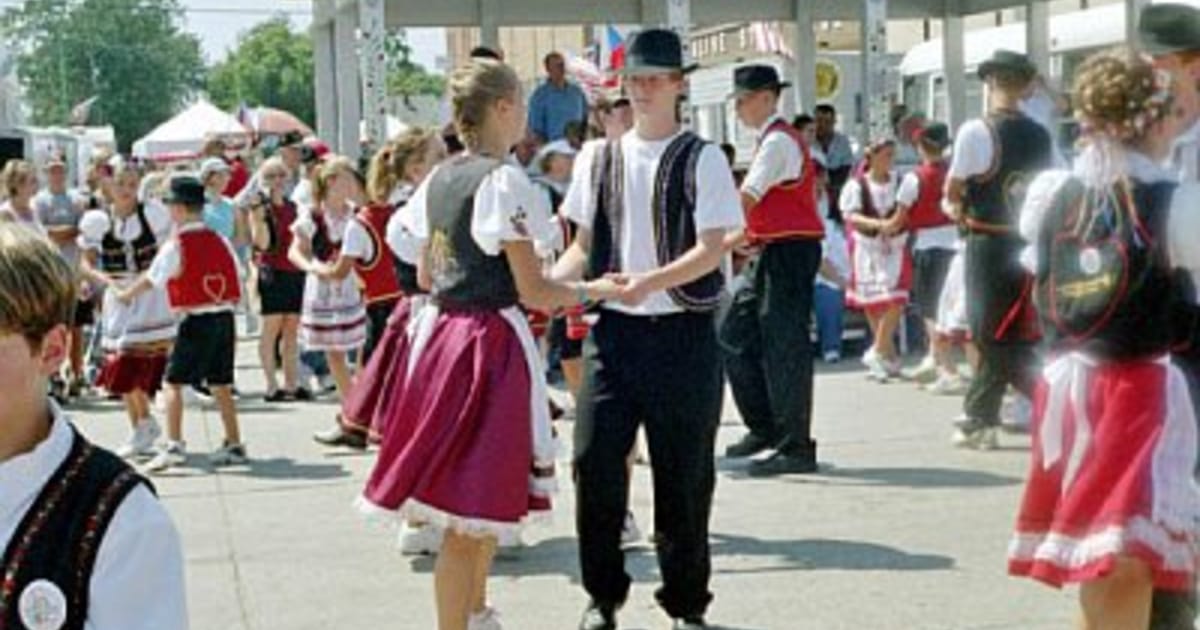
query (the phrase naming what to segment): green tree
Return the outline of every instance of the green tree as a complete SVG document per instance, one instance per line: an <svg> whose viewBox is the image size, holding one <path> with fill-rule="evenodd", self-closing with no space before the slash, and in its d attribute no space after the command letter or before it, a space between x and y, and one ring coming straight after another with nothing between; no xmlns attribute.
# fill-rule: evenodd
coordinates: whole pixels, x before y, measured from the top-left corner
<svg viewBox="0 0 1200 630"><path fill-rule="evenodd" d="M315 126L314 66L311 40L307 35L293 32L286 17L280 16L259 24L240 36L238 45L225 60L211 68L208 78L208 92L214 103L226 109L233 109L243 102L250 106L267 106L289 111L310 126Z"/></svg>
<svg viewBox="0 0 1200 630"><path fill-rule="evenodd" d="M406 39L405 33L401 30L388 33L385 40L385 56L388 73L387 85L389 95L407 97L419 95L441 96L445 89L445 81L442 75L430 73L422 66L412 60L412 50Z"/></svg>
<svg viewBox="0 0 1200 630"><path fill-rule="evenodd" d="M97 97L90 111L89 123L112 124L122 149L172 115L202 82L204 67L198 38L180 30L181 8L176 0L26 0L22 6L10 9L4 14L4 32L22 53L18 58L18 75L24 87L35 124L52 125L68 123L72 106L92 97Z"/></svg>

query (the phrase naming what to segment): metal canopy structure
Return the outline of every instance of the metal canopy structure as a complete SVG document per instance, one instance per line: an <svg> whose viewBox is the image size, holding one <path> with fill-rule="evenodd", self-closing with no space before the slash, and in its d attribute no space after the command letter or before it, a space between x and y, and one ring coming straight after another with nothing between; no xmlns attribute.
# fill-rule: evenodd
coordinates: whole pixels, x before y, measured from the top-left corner
<svg viewBox="0 0 1200 630"><path fill-rule="evenodd" d="M757 21L791 22L796 30L795 73L791 79L797 90L797 108L815 105L816 44L812 25L825 19L862 22L863 92L868 125L887 117L881 97L887 92L884 63L887 21L905 19L941 19L943 24L943 63L950 123L956 128L967 115L963 41L963 17L1017 6L1026 8L1026 51L1043 71L1049 70L1049 0L314 0L313 36L319 136L329 140L344 154L357 156L360 148L360 122L365 116L368 137L376 141L383 126L381 52L384 29L411 27L477 27L484 45L497 45L500 27L613 23L669 26L685 33L690 28L736 22ZM1124 0L1129 41L1133 41L1134 16L1150 0Z"/></svg>

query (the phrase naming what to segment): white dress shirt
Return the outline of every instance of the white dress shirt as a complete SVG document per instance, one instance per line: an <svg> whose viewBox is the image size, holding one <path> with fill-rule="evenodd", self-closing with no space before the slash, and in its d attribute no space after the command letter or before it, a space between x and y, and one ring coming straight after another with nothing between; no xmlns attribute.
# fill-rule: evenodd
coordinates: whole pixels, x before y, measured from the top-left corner
<svg viewBox="0 0 1200 630"><path fill-rule="evenodd" d="M768 129L778 121L783 120L778 116L772 116L758 131L759 145L755 151L752 163L741 187L742 192L760 201L771 188L783 182L800 179L804 165L803 155L797 143L786 133L767 133Z"/></svg>
<svg viewBox="0 0 1200 630"><path fill-rule="evenodd" d="M184 630L188 629L182 549L177 532L168 514L146 486L140 485L130 492L118 507L100 544L90 582L88 617L84 625L85 630ZM72 428L58 406L50 402L53 417L50 435L31 451L0 462L0 548L7 548L18 526L46 484L69 455L74 437Z"/></svg>

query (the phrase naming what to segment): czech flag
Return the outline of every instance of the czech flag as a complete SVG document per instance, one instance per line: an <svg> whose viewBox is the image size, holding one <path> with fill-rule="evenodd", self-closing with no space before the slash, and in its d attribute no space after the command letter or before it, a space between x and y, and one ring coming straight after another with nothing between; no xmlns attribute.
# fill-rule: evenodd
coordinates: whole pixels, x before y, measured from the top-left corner
<svg viewBox="0 0 1200 630"><path fill-rule="evenodd" d="M606 25L606 42L609 53L607 70L609 75L606 83L606 87L617 87L620 82L615 72L623 68L625 61L625 44L624 39L619 32L612 24Z"/></svg>

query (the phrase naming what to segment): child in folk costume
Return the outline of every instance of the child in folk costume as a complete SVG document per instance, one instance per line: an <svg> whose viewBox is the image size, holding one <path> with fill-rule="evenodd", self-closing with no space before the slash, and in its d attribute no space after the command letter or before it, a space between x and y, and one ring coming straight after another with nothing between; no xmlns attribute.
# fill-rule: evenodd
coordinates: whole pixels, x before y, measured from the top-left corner
<svg viewBox="0 0 1200 630"><path fill-rule="evenodd" d="M358 177L349 158L336 157L317 164L313 187L315 206L301 213L291 227L294 238L288 253L291 262L307 272L299 333L300 342L306 351L323 351L340 395L344 397L351 387L351 375L346 353L362 346L366 338L367 316L355 276L348 274L336 278L325 272L341 257L340 252L355 211L355 198L360 195Z"/></svg>
<svg viewBox="0 0 1200 630"><path fill-rule="evenodd" d="M903 215L896 210L897 177L892 170L894 143L890 140L881 140L866 149L866 168L864 173L850 179L843 188L839 204L845 220L854 233L850 236L851 259L851 279L848 297L850 305L865 310L874 343L863 357L870 378L882 382L899 375L900 361L893 341L908 296L911 268L907 247L908 236L903 221Z"/></svg>
<svg viewBox="0 0 1200 630"><path fill-rule="evenodd" d="M419 245L399 242L393 247L389 232L396 216L396 208L403 206L430 169L444 157L445 147L437 130L411 128L388 143L373 156L368 169L367 192L371 202L358 210L347 228L346 238L336 262L319 270L320 274L335 279L356 275L363 289L367 312L367 339L359 359L364 368L343 400L342 410L334 427L314 434L314 441L330 446L366 447L368 437L378 440L378 432L373 429L379 398L387 386L386 376L397 359L391 352L397 338L404 331L412 305L407 303L410 297L422 293L416 282L416 267ZM382 347L385 356L375 359L375 350Z"/></svg>
<svg viewBox="0 0 1200 630"><path fill-rule="evenodd" d="M491 61L476 61L452 74L450 89L455 121L469 152L438 166L407 203L412 233L427 244L419 268L422 284L432 287L432 303L414 318L414 339L399 341L397 367L407 374L403 384L389 391L381 450L360 502L365 511L423 520L447 529L435 572L439 630L495 629L501 626L486 600L486 581L497 538L512 536L534 513L548 509L554 449L547 409L544 378L535 343L517 303L547 310L619 293L612 280L566 284L545 280L531 240L533 229L549 223L546 207L522 171L503 162L511 146L524 135L526 114L519 80L511 68Z"/></svg>
<svg viewBox="0 0 1200 630"><path fill-rule="evenodd" d="M231 242L204 224L205 191L203 183L192 175L178 175L169 179L164 201L169 207L176 229L173 237L160 248L147 272L131 285L115 292L117 300L127 305L148 292L166 290L172 310L183 315L166 374L165 406L168 418L167 441L146 467L149 472L160 472L187 462L182 430L183 401L182 388L186 386L207 386L217 404L224 430L224 442L209 458L211 465L222 466L245 463L247 456L241 438L232 390L236 336L233 312L240 299L240 282L236 255Z"/></svg>
<svg viewBox="0 0 1200 630"><path fill-rule="evenodd" d="M1200 494L1192 477L1197 453L1196 422L1183 373L1168 360L1172 348L1194 342L1197 308L1177 274L1170 254L1176 241L1167 228L1176 212L1194 212L1193 199L1174 199L1176 185L1161 165L1180 126L1172 103L1175 87L1167 74L1156 72L1148 61L1121 51L1094 56L1079 69L1073 96L1087 143L1072 172L1050 170L1031 183L1019 227L1029 246L1021 258L1035 273L1035 299L1051 354L1035 396L1035 426L1031 469L1009 551L1009 572L1057 586L1079 583L1084 628L1148 628L1153 588L1182 591L1193 589L1197 561L1195 524L1200 514ZM1194 249L1194 234L1183 238Z"/></svg>
<svg viewBox="0 0 1200 630"><path fill-rule="evenodd" d="M156 203L141 204L137 198L140 181L137 172L126 166L114 169L110 210L89 210L81 220L80 246L83 252L82 267L84 275L98 286L106 287L102 305L102 345L107 356L95 384L123 398L132 428L131 436L116 452L123 457L150 455L161 430L150 410L151 397L160 389L166 368L169 347L176 334L177 319L170 309L166 290L161 287L146 291L127 304L117 298L118 291L133 283L143 271L148 270L161 245L167 241L173 226L167 209Z"/></svg>
<svg viewBox="0 0 1200 630"><path fill-rule="evenodd" d="M0 498L0 553L5 559L5 578L0 585L0 626L13 629L122 630L187 630L188 624L182 551L179 536L169 516L146 482L130 466L84 438L47 392L49 378L56 373L69 353L71 313L76 303L77 276L48 241L7 222L0 222L0 339L0 428Z"/></svg>
<svg viewBox="0 0 1200 630"><path fill-rule="evenodd" d="M256 253L258 292L261 301L262 329L258 350L267 385L266 400L271 402L295 399L306 400L312 397L307 390L297 387L298 353L298 336L306 276L287 256L294 236L290 228L297 218L297 206L286 196L292 174L282 159L273 156L262 164L257 175L261 189L247 205L250 209L250 227L251 241ZM276 344L281 358L284 383L281 389L276 379Z"/></svg>
<svg viewBox="0 0 1200 630"><path fill-rule="evenodd" d="M913 296L925 326L926 337L929 341L929 353L915 369L905 372L905 377L922 382L934 381L929 388L934 391L945 391L961 385L945 339L936 334L938 306L949 267L955 255L959 232L952 218L942 211L943 191L948 167L944 154L951 141L947 125L933 123L916 132L915 142L922 162L903 178L897 196L898 210L906 227L914 236L912 247L913 273Z"/></svg>

